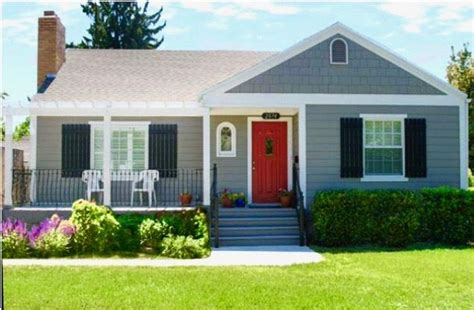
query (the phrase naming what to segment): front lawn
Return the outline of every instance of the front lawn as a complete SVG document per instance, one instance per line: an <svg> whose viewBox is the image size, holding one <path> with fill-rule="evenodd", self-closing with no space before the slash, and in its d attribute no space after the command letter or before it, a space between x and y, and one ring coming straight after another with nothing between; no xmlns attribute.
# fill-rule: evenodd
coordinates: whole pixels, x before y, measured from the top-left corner
<svg viewBox="0 0 474 310"><path fill-rule="evenodd" d="M327 258L323 263L282 267L191 267L157 268L110 267L106 268L66 267L7 267L4 272L5 304L6 309L36 309L117 308L132 309L169 308L298 308L440 308L473 309L474 302L474 248L454 249L440 249L409 250L392 252L375 249L365 250L356 249L351 251L317 249Z"/></svg>

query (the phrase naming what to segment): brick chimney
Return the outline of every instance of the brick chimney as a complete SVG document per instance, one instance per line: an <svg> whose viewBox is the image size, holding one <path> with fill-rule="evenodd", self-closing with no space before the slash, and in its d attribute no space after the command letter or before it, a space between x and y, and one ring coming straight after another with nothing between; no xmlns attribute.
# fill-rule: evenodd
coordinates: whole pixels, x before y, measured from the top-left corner
<svg viewBox="0 0 474 310"><path fill-rule="evenodd" d="M44 15L38 19L38 44L37 85L39 88L48 74L56 74L59 70L65 61L65 29L61 22L60 18L56 15L54 11L44 11Z"/></svg>

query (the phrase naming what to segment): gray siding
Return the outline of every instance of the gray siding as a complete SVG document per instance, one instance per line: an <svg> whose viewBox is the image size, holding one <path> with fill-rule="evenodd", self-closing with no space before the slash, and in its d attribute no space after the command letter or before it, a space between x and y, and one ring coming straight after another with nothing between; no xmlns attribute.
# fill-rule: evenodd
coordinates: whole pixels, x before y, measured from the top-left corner
<svg viewBox="0 0 474 310"><path fill-rule="evenodd" d="M211 130L211 164L217 164L218 170L218 191L228 188L234 192L242 192L247 193L247 129L247 116L211 116L211 122L210 126ZM216 131L219 124L226 121L231 123L236 127L237 133L237 152L236 157L216 157Z"/></svg>
<svg viewBox="0 0 474 310"><path fill-rule="evenodd" d="M317 190L327 189L366 188L402 188L417 189L425 187L432 187L445 185L458 187L460 183L459 174L460 169L459 140L459 111L457 107L389 106L346 106L308 105L306 109L307 113L307 183L308 197L312 197ZM427 178L414 178L406 182L362 182L358 179L352 179L340 178L340 117L359 117L359 113L379 113L406 114L410 118L425 118L427 123L427 161L428 173Z"/></svg>
<svg viewBox="0 0 474 310"><path fill-rule="evenodd" d="M113 118L113 121L150 121L157 124L178 124L178 168L202 168L202 118L198 117L148 117L134 118L130 117L126 118L121 117L119 118ZM37 156L37 169L61 169L61 128L62 124L86 124L90 121L101 121L103 118L81 117L38 117L37 125L38 129Z"/></svg>
<svg viewBox="0 0 474 310"><path fill-rule="evenodd" d="M230 93L333 93L372 94L428 94L440 95L444 93L406 71L350 40L340 35L336 35L307 50L228 91ZM341 37L345 39L348 45L348 65L330 65L329 44L335 37Z"/></svg>

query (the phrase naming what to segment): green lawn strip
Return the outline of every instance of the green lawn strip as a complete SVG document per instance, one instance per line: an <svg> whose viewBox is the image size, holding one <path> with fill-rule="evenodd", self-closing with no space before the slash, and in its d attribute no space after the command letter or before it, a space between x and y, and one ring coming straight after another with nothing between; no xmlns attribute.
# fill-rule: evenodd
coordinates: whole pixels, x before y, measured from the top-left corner
<svg viewBox="0 0 474 310"><path fill-rule="evenodd" d="M317 264L298 265L287 267L178 267L168 268L124 267L7 267L4 272L5 294L5 305L7 309L32 309L121 308L134 309L167 308L181 309L186 308L312 308L316 307L323 308L446 308L469 309L474 307L474 248L453 249L445 248L412 249L401 251L387 251L380 249L357 248L332 250L317 248L327 258L324 262Z"/></svg>

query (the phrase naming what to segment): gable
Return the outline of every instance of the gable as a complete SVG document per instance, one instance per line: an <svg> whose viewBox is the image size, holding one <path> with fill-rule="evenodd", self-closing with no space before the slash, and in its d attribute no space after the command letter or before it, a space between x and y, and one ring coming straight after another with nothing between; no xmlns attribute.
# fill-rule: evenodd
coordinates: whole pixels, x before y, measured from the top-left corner
<svg viewBox="0 0 474 310"><path fill-rule="evenodd" d="M415 95L444 95L445 93L396 65L346 37L340 34L336 34L250 79L230 89L226 93L282 93L345 94L392 94ZM330 42L335 38L342 38L348 43L348 65L330 64Z"/></svg>

